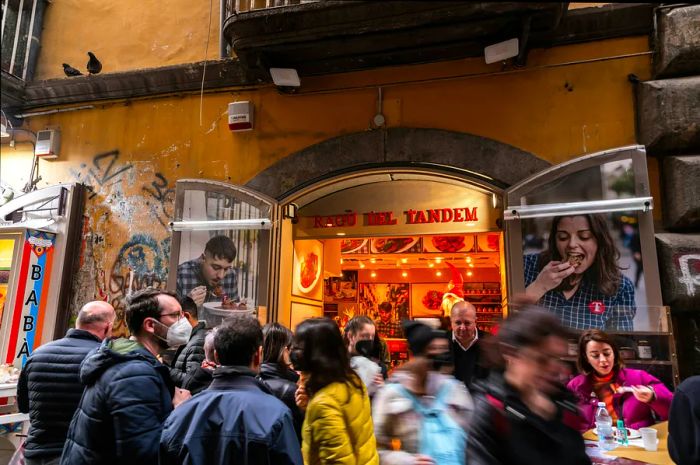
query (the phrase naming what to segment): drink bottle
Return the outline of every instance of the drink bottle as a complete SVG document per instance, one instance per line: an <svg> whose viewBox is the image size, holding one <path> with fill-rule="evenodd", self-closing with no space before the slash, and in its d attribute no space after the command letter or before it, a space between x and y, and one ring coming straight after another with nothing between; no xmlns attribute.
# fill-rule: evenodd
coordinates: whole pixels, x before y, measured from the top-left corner
<svg viewBox="0 0 700 465"><path fill-rule="evenodd" d="M614 434L612 427L612 419L608 412L604 402L599 402L598 405L595 416L595 420L598 438L599 447L604 450L613 450L616 446Z"/></svg>

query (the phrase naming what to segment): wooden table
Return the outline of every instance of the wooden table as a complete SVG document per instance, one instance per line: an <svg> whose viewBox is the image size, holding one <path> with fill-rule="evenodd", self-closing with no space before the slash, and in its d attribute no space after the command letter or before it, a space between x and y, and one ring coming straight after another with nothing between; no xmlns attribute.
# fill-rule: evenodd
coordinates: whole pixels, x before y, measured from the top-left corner
<svg viewBox="0 0 700 465"><path fill-rule="evenodd" d="M594 465L602 464L609 465L635 465L640 464L663 465L675 465L670 457L667 446L668 432L668 422L662 422L651 427L658 431L658 435L659 442L657 450L653 452L647 451L643 448L641 439L630 440L630 445L626 446L619 446L615 449L611 451L606 451L600 450L597 446L597 436L588 430L583 436L587 440L587 451Z"/></svg>

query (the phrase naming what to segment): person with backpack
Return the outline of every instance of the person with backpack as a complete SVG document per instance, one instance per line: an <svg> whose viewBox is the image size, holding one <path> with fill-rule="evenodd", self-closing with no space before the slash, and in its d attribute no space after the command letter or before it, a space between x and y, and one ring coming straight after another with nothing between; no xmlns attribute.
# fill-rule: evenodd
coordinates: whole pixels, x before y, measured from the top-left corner
<svg viewBox="0 0 700 465"><path fill-rule="evenodd" d="M463 383L452 376L444 373L445 365L451 364L451 356L446 333L414 321L406 321L403 325L412 359L392 374L386 385L376 393L373 403L373 418L380 460L383 465L464 465L466 461L466 451L467 431L473 409L473 403L470 395Z"/></svg>
<svg viewBox="0 0 700 465"><path fill-rule="evenodd" d="M567 333L555 315L538 308L526 308L508 317L502 325L487 353L494 365L487 380L477 382L475 390L482 389L475 396L475 409L469 433L468 452L468 465L587 465L592 463L586 453L583 438L577 430L567 425L575 425L578 418L576 399L565 387L562 380L565 370L560 358L567 354Z"/></svg>

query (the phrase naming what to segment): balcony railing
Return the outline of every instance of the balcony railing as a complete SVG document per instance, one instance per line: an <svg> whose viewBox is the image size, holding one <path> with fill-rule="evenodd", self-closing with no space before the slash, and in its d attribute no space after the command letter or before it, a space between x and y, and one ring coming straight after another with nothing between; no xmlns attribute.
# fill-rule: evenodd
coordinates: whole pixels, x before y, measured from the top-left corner
<svg viewBox="0 0 700 465"><path fill-rule="evenodd" d="M2 60L2 70L26 81L32 79L39 47L39 36L41 31L46 0L2 0L1 42Z"/></svg>
<svg viewBox="0 0 700 465"><path fill-rule="evenodd" d="M307 3L314 3L320 0L226 0L225 10L226 16L236 13L239 13L248 11L265 9L290 6Z"/></svg>

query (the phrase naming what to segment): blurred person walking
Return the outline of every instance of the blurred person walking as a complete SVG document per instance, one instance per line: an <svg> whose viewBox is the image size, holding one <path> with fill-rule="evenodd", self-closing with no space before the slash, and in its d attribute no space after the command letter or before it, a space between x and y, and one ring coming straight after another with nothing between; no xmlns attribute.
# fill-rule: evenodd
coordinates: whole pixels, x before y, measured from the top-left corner
<svg viewBox="0 0 700 465"><path fill-rule="evenodd" d="M84 388L79 376L81 363L89 353L99 347L101 341L111 337L113 325L116 316L114 308L108 302L94 301L84 305L79 312L76 320L75 329L70 329L64 338L50 342L36 349L28 359L22 370L18 383L17 399L19 411L30 414L30 426L25 444L25 464L30 465L55 465L59 462L71 420L79 404Z"/></svg>
<svg viewBox="0 0 700 465"><path fill-rule="evenodd" d="M390 465L445 465L466 463L466 450L467 430L473 406L471 397L463 384L452 376L442 372L451 361L450 350L446 332L431 329L426 325L408 320L402 327L408 341L411 357L407 363L393 373L384 387L378 391L373 402L373 418L381 464Z"/></svg>
<svg viewBox="0 0 700 465"><path fill-rule="evenodd" d="M263 334L259 323L255 317L246 315L227 318L214 335L215 358L220 366L214 370L212 383L209 387L174 411L165 422L160 443L159 464L164 465L221 465L234 463L244 465L302 465L301 449L294 430L291 412L280 400L274 397L264 384L256 378L263 356Z"/></svg>
<svg viewBox="0 0 700 465"><path fill-rule="evenodd" d="M158 444L163 423L172 409L191 396L189 392L173 386L168 367L159 362L157 357L160 352L186 342L189 325L174 294L162 290L146 288L127 297L126 322L132 337L128 339L105 340L96 352L89 355L81 365L80 380L86 386L79 406L72 420L61 458L61 465L152 465L157 463Z"/></svg>
<svg viewBox="0 0 700 465"><path fill-rule="evenodd" d="M295 402L295 394L300 376L291 368L290 352L293 336L292 331L279 323L275 322L267 324L263 327L263 362L260 368L259 377L272 393L276 397L282 401L291 411L294 422L294 427L299 439L301 439L301 428L303 423L304 415Z"/></svg>
<svg viewBox="0 0 700 465"><path fill-rule="evenodd" d="M671 457L677 465L695 465L700 464L700 376L693 376L683 381L677 388L670 408L668 428L669 433L668 440L668 449Z"/></svg>
<svg viewBox="0 0 700 465"><path fill-rule="evenodd" d="M350 465L378 465L379 461L373 429L370 403L366 388L350 365L347 347L337 325L329 318L313 318L304 321L297 326L292 346L291 357L294 368L301 373L300 385L296 394L297 405L306 410L302 433L302 449L305 465L339 464Z"/></svg>
<svg viewBox="0 0 700 465"><path fill-rule="evenodd" d="M576 394L581 415L580 431L585 431L595 426L595 414L598 402L604 402L613 422L622 418L628 428L636 429L652 425L658 421L663 421L667 419L672 398L672 394L661 381L643 370L625 368L616 343L608 334L599 330L587 330L580 336L578 363L581 374L572 379L568 384L568 388Z"/></svg>
<svg viewBox="0 0 700 465"><path fill-rule="evenodd" d="M491 349L495 352L490 354L499 369L492 370L487 380L477 383L476 406L469 433L468 452L470 465L562 465L586 465L591 463L585 451L584 440L578 431L566 425L571 422L564 417L577 415L577 407L563 385L561 379L564 368L559 358L567 353L567 333L554 315L538 308L528 308L508 317L502 325Z"/></svg>

